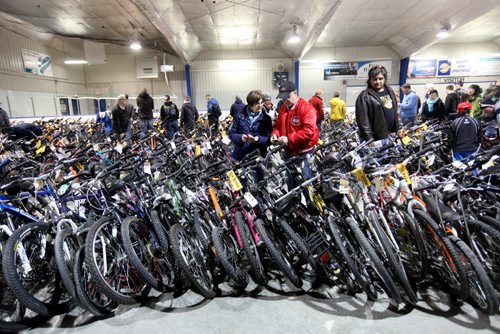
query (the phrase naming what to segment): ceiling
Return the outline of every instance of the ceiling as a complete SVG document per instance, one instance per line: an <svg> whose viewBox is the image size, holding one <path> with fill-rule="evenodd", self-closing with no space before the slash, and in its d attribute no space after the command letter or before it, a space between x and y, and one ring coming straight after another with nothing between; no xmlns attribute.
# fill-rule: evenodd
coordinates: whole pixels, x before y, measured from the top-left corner
<svg viewBox="0 0 500 334"><path fill-rule="evenodd" d="M260 49L280 48L283 53L294 59L301 59L311 47L346 47L387 45L402 57L409 56L435 43L492 42L500 44L500 0L494 0L323 0L136 0L18 0L0 2L0 26L47 41L60 37L83 39L126 46L134 39L139 39L145 47L156 49L178 56L186 63L191 63L202 50ZM286 38L294 29L302 40L294 44L287 42ZM435 34L443 27L449 28L450 36L440 41Z"/></svg>

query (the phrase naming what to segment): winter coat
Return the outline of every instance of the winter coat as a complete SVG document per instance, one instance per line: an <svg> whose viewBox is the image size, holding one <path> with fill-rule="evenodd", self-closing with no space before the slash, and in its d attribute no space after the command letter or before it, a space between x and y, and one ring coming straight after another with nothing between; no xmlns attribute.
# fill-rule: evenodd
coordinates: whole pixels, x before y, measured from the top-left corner
<svg viewBox="0 0 500 334"><path fill-rule="evenodd" d="M219 106L220 108L220 105L218 101L214 98L212 96L207 102L207 106L208 120L210 125L214 124L218 124L219 119L215 114L214 110L212 108L213 105L215 104Z"/></svg>
<svg viewBox="0 0 500 334"><path fill-rule="evenodd" d="M319 132L316 123L317 112L312 105L302 98L299 99L292 109L288 109L285 103L282 104L273 130L272 135L288 137L288 147L290 155L295 156L313 147L318 142Z"/></svg>
<svg viewBox="0 0 500 334"><path fill-rule="evenodd" d="M472 109L470 115L473 117L480 117L482 114L482 110L481 112L480 105L481 97L479 96L475 96L473 97L469 97L468 100L471 104L472 105Z"/></svg>
<svg viewBox="0 0 500 334"><path fill-rule="evenodd" d="M414 117L417 115L418 103L418 99L416 94L414 91L410 91L408 94L403 96L403 99L401 103L400 110L400 117L403 118L409 118Z"/></svg>
<svg viewBox="0 0 500 334"><path fill-rule="evenodd" d="M122 109L120 108L118 104L113 108L112 113L112 126L113 132L119 135L119 134L126 133L128 129L131 117L129 113L129 112L128 108Z"/></svg>
<svg viewBox="0 0 500 334"><path fill-rule="evenodd" d="M456 113L457 111L457 107L459 103L459 97L457 93L456 92L452 92L447 95L445 101L445 110L447 114Z"/></svg>
<svg viewBox="0 0 500 334"><path fill-rule="evenodd" d="M387 124L385 111L382 102L375 91L371 87L362 91L357 98L355 106L356 120L358 127L358 134L362 141L367 141L371 139L378 140L384 139L388 137L390 132L395 132L399 129L399 124L396 113L394 116L395 118L393 125L389 130ZM388 92L391 98L393 105L393 111L397 105L397 100L394 91L386 85L385 88Z"/></svg>
<svg viewBox="0 0 500 334"><path fill-rule="evenodd" d="M333 121L342 121L345 119L346 115L346 105L344 101L338 97L334 97L329 101L331 109L330 114L330 120Z"/></svg>
<svg viewBox="0 0 500 334"><path fill-rule="evenodd" d="M175 103L171 102L166 102L161 106L160 111L160 116L162 123L163 126L166 126L167 122L172 121L179 119L179 112L178 108Z"/></svg>
<svg viewBox="0 0 500 334"><path fill-rule="evenodd" d="M267 114L263 108L252 124L249 115L248 106L244 106L246 107L240 112L236 114L229 132L229 137L234 144L234 148L231 156L236 160L242 160L246 154L255 150L259 148L261 156L265 156L269 138L272 128L272 122L271 117ZM243 142L242 137L243 134L247 135L258 136L258 142L249 141Z"/></svg>
<svg viewBox="0 0 500 334"><path fill-rule="evenodd" d="M481 139L482 134L482 130L477 120L473 118L468 115L463 115L452 122L450 126L451 130L451 148L455 150L460 152L467 151L475 151L479 146Z"/></svg>
<svg viewBox="0 0 500 334"><path fill-rule="evenodd" d="M245 106L245 105L242 100L238 98L235 101L231 106L230 111L230 115L234 118L238 113L242 111Z"/></svg>
<svg viewBox="0 0 500 334"><path fill-rule="evenodd" d="M194 129L199 116L198 111L195 105L191 103L184 103L182 107L181 106L180 126L183 127L186 132L190 132Z"/></svg>
<svg viewBox="0 0 500 334"><path fill-rule="evenodd" d="M314 107L317 112L317 122L320 122L324 120L324 110L323 101L321 97L316 95L314 95L309 101L310 104Z"/></svg>
<svg viewBox="0 0 500 334"><path fill-rule="evenodd" d="M446 117L446 113L445 106L441 99L437 97L437 101L434 104L433 108L433 112L429 111L429 107L427 101L424 102L422 108L422 120L426 120L437 119L442 120Z"/></svg>
<svg viewBox="0 0 500 334"><path fill-rule="evenodd" d="M103 124L104 126L103 131L107 133L111 132L112 130L112 121L111 119L108 111L104 112L102 113L104 113L104 117L101 118L101 112L98 112L96 115L96 123L99 124Z"/></svg>
<svg viewBox="0 0 500 334"><path fill-rule="evenodd" d="M11 126L11 125L8 114L7 113L4 109L0 108L0 130L4 128L10 128Z"/></svg>
<svg viewBox="0 0 500 334"><path fill-rule="evenodd" d="M136 101L138 107L139 119L144 120L148 120L153 119L154 103L153 99L147 92L143 92L138 96Z"/></svg>

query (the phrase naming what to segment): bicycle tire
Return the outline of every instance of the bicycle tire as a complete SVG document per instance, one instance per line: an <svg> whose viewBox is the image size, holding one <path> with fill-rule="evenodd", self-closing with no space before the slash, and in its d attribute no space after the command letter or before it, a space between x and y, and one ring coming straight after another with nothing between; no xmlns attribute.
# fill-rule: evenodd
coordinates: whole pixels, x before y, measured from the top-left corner
<svg viewBox="0 0 500 334"><path fill-rule="evenodd" d="M238 266L238 255L236 249L236 244L230 237L227 230L217 227L212 230L212 239L215 250L226 273L233 283L232 286L238 290L244 290L249 282L248 273Z"/></svg>
<svg viewBox="0 0 500 334"><path fill-rule="evenodd" d="M163 250L165 254L164 260L167 261L168 265L171 269L170 273L171 275L166 282L164 277L163 282L164 288L174 288L175 282L178 276L180 276L179 269L176 265L175 260L171 251L168 238L168 232L162 223L159 216L158 211L153 209L154 210L150 210L150 221L158 241Z"/></svg>
<svg viewBox="0 0 500 334"><path fill-rule="evenodd" d="M191 235L190 237L185 228L179 224L174 224L169 231L169 237L172 250L177 263L181 268L187 279L190 281L192 288L204 297L210 299L214 298L216 294L213 290L213 283L212 276L204 262L203 256L201 253L201 246L196 245L197 240L193 242ZM190 247L190 251L184 254L181 249L181 244ZM186 258L190 255L190 259Z"/></svg>
<svg viewBox="0 0 500 334"><path fill-rule="evenodd" d="M464 300L468 297L469 291L466 273L462 265L457 252L450 240L446 236L444 232L428 214L418 208L413 211L416 220L423 226L424 240L427 246L428 258L431 264L430 266L434 271L438 278L444 281L442 285L452 294Z"/></svg>
<svg viewBox="0 0 500 334"><path fill-rule="evenodd" d="M368 300L374 301L379 297L374 283L365 266L363 259L359 258L360 254L349 239L349 237L338 228L334 221L333 217L329 217L328 222L335 244L335 245L343 257L349 270L355 276L355 281L367 296ZM357 266L354 264L356 263L360 264ZM347 251L349 247L350 251Z"/></svg>
<svg viewBox="0 0 500 334"><path fill-rule="evenodd" d="M193 221L194 231L197 238L200 242L204 250L207 250L209 247L211 234L210 229L205 221L206 217L200 217L200 213L197 209L193 215Z"/></svg>
<svg viewBox="0 0 500 334"><path fill-rule="evenodd" d="M257 232L264 243L271 258L278 266L279 268L296 288L302 288L302 281L298 275L293 268L290 260L286 258L285 254L280 250L278 245L274 241L269 232L266 228L263 221L260 218L253 222Z"/></svg>
<svg viewBox="0 0 500 334"><path fill-rule="evenodd" d="M467 275L470 288L470 298L482 312L488 315L492 315L496 314L499 308L499 301L496 295L496 292L486 272L478 259L466 243L457 237L453 236L449 236L450 240L456 245L456 249L464 255L460 257L465 265L465 269L470 273Z"/></svg>
<svg viewBox="0 0 500 334"><path fill-rule="evenodd" d="M79 300L83 308L92 314L99 317L105 316L111 313L116 306L116 304L109 299L104 301L102 304L97 302L102 299L102 294L97 288L92 286L92 281L89 276L91 275L87 270L84 257L85 257L85 250L83 245L77 251L74 258L73 273L75 288Z"/></svg>
<svg viewBox="0 0 500 334"><path fill-rule="evenodd" d="M167 261L162 258L164 254L163 248L157 240L152 241L151 238L156 238L153 229L149 224L134 216L129 216L121 223L121 230L123 245L125 251L130 261L144 281L151 287L161 292L165 291L163 283L163 277L172 275L168 274L171 270Z"/></svg>
<svg viewBox="0 0 500 334"><path fill-rule="evenodd" d="M345 219L346 223L356 239L359 247L359 251L364 251L366 254L365 258L369 260L374 270L379 277L383 284L382 286L384 290L391 299L398 304L401 303L402 299L398 289L395 283L390 274L385 267L382 261L362 231L359 227L357 222L349 217Z"/></svg>
<svg viewBox="0 0 500 334"><path fill-rule="evenodd" d="M405 271L409 274L409 278L413 281L420 282L425 278L428 271L428 266L426 256L426 252L424 242L422 236L422 232L420 228L407 212L398 209L398 212L402 213L405 221L409 228L411 236L414 240L411 244L413 251L414 256L417 262L420 262L420 264L413 264ZM403 261L403 265L407 262Z"/></svg>
<svg viewBox="0 0 500 334"><path fill-rule="evenodd" d="M244 220L242 211L235 211L234 216L235 224L242 243L242 248L245 255L250 265L250 269L251 275L254 281L258 284L263 286L267 284L267 280L265 270L260 257L259 252L250 231L248 226Z"/></svg>
<svg viewBox="0 0 500 334"><path fill-rule="evenodd" d="M41 315L50 316L69 312L74 304L66 299L59 273L52 258L47 261L40 261L54 253L53 237L50 233L51 225L36 222L27 224L14 231L7 242L3 253L2 266L4 276L11 290L18 300L22 302L26 307ZM30 261L31 270L30 275L31 279L19 276L17 259L18 257L18 247L22 243L24 250L31 255L40 250L40 254L31 256L26 255L28 259L36 257L37 261ZM41 300L34 296L33 292L42 292L49 293L49 297ZM43 234L46 239L45 245L40 245L37 233ZM29 290L24 284L34 283ZM31 239L28 243L29 236ZM31 277L35 275L38 277Z"/></svg>
<svg viewBox="0 0 500 334"><path fill-rule="evenodd" d="M481 216L478 216L479 220L485 223L489 226L496 229L496 230L500 232L500 222L499 222L495 219L491 217L483 215L479 215Z"/></svg>
<svg viewBox="0 0 500 334"><path fill-rule="evenodd" d="M120 230L121 223L113 218L105 216L95 222L88 231L85 244L85 257L87 266L92 278L98 289L117 304L131 305L141 301L149 292L149 285L143 281L142 277L138 274L137 270L130 262L122 245ZM112 249L109 254L100 252L104 249L109 250L107 244L112 245ZM101 266L108 269L106 273L101 272ZM109 264L106 262L110 256L112 259ZM109 271L110 269L115 270L114 274Z"/></svg>
<svg viewBox="0 0 500 334"><path fill-rule="evenodd" d="M61 230L56 234L54 249L56 262L63 283L66 289L78 306L82 306L77 295L75 288L72 266L75 253L78 249L78 240L70 240L76 238L72 229L69 228ZM66 250L71 253L71 254L67 254Z"/></svg>
<svg viewBox="0 0 500 334"><path fill-rule="evenodd" d="M404 267L400 258L396 253L396 251L387 234L388 233L381 225L376 214L377 220L372 221L374 229L380 241L382 250L381 248L380 252L381 258L385 258L387 261L391 269L390 271L397 280L401 285L405 293L407 301L412 305L416 305L418 302L418 297L416 293L413 289L406 274Z"/></svg>

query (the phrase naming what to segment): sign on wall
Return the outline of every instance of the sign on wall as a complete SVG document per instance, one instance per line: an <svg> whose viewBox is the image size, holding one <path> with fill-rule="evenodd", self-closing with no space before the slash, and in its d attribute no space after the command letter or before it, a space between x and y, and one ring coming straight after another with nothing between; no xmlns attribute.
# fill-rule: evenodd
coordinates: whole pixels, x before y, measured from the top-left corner
<svg viewBox="0 0 500 334"><path fill-rule="evenodd" d="M409 60L408 71L407 78L428 78L436 76L436 60Z"/></svg>
<svg viewBox="0 0 500 334"><path fill-rule="evenodd" d="M388 77L391 77L392 61L388 60L384 60L380 61L370 61L348 62L340 62L324 63L324 80L354 79L368 79L368 73L371 67L379 65L383 66L387 69Z"/></svg>
<svg viewBox="0 0 500 334"><path fill-rule="evenodd" d="M500 75L500 58L465 58L463 59L416 60L410 60L408 71L408 78L423 78L440 77L444 78L449 77L488 76L493 75Z"/></svg>
<svg viewBox="0 0 500 334"><path fill-rule="evenodd" d="M24 68L24 72L36 75L49 76L53 76L53 70L51 56L37 52L32 50L22 49L22 53Z"/></svg>

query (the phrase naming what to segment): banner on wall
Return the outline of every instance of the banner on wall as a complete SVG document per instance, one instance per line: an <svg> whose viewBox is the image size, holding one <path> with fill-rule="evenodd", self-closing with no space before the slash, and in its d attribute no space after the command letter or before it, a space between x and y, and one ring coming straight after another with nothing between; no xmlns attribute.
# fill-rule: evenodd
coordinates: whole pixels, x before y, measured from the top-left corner
<svg viewBox="0 0 500 334"><path fill-rule="evenodd" d="M25 72L36 75L49 76L53 76L53 70L51 56L37 52L32 50L22 49L22 53L24 68Z"/></svg>
<svg viewBox="0 0 500 334"><path fill-rule="evenodd" d="M386 68L389 78L391 75L392 65L392 61L388 60L387 61L371 61L349 62L340 62L324 63L324 80L330 80L353 79L368 79L368 73L371 67L379 65L383 66Z"/></svg>
<svg viewBox="0 0 500 334"><path fill-rule="evenodd" d="M472 67L474 66L475 60L469 59L452 59L448 60L437 60L438 65L438 69L437 74L438 77L453 76L468 76L472 75L471 72Z"/></svg>
<svg viewBox="0 0 500 334"><path fill-rule="evenodd" d="M480 58L471 69L471 75L477 76L496 75L500 75L500 58Z"/></svg>
<svg viewBox="0 0 500 334"><path fill-rule="evenodd" d="M436 59L432 60L411 60L409 61L407 78L428 78L436 76Z"/></svg>

